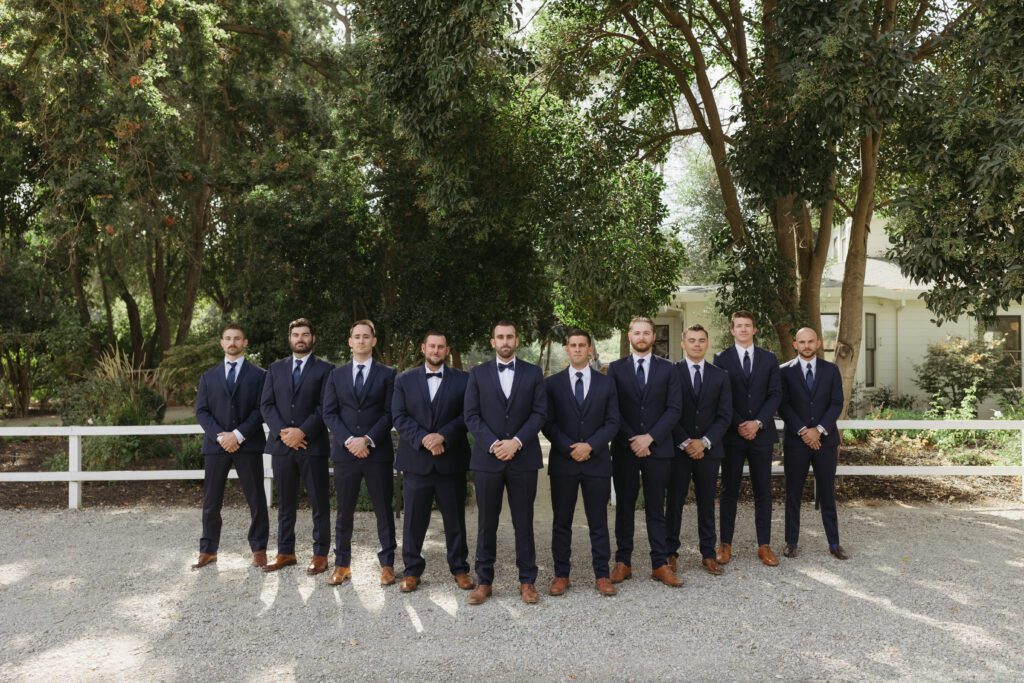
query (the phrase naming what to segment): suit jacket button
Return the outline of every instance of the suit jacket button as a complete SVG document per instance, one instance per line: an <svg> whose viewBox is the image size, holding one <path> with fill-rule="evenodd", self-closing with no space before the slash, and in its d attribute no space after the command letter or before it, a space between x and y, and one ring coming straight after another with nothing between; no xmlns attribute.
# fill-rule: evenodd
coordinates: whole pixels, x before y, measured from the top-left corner
<svg viewBox="0 0 1024 683"><path fill-rule="evenodd" d="M361 431L361 427L360 425L356 425L356 429L357 431Z"/></svg>
<svg viewBox="0 0 1024 683"><path fill-rule="evenodd" d="M505 419L509 419L509 415L507 413L505 416Z"/></svg>

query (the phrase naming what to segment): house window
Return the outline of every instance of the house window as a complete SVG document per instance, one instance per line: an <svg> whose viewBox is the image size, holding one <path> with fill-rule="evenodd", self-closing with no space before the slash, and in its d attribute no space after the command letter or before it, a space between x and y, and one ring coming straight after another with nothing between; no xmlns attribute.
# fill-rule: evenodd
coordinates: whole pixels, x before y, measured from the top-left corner
<svg viewBox="0 0 1024 683"><path fill-rule="evenodd" d="M657 324L654 326L655 338L653 346L653 353L657 356L670 360L670 326L666 324L662 325Z"/></svg>
<svg viewBox="0 0 1024 683"><path fill-rule="evenodd" d="M1019 382L1022 353L1021 316L1002 315L1004 316L997 316L987 323L984 338L986 342L992 344L1001 342L1005 364L1016 369L1016 376Z"/></svg>
<svg viewBox="0 0 1024 683"><path fill-rule="evenodd" d="M822 347L825 352L834 352L836 347L838 335L838 321L839 317L838 313L821 313L822 340Z"/></svg>
<svg viewBox="0 0 1024 683"><path fill-rule="evenodd" d="M876 386L875 372L876 350L877 345L876 330L876 314L868 313L865 316L865 324L864 328L865 340L865 386L869 388Z"/></svg>

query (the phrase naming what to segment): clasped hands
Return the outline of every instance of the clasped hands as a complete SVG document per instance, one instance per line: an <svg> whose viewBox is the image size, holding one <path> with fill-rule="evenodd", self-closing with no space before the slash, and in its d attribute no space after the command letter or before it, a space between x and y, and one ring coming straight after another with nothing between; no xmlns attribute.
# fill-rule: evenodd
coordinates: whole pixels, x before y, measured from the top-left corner
<svg viewBox="0 0 1024 683"><path fill-rule="evenodd" d="M282 442L291 449L307 449L306 435L302 430L296 427L290 427L281 430L279 434Z"/></svg>
<svg viewBox="0 0 1024 683"><path fill-rule="evenodd" d="M508 439L496 441L492 446L491 451L499 461L510 461L516 454L520 448L518 440L512 439Z"/></svg>
<svg viewBox="0 0 1024 683"><path fill-rule="evenodd" d="M438 433L433 433L425 435L421 441L422 446L428 450L435 457L442 455L445 451L444 445L445 437Z"/></svg>
<svg viewBox="0 0 1024 683"><path fill-rule="evenodd" d="M754 440L758 434L759 428L758 422L755 420L749 420L740 423L737 428L739 435L746 440Z"/></svg>
<svg viewBox="0 0 1024 683"><path fill-rule="evenodd" d="M229 453L233 453L240 449L240 445L234 432L222 432L217 434L216 440L223 449Z"/></svg>
<svg viewBox="0 0 1024 683"><path fill-rule="evenodd" d="M821 432L816 428L805 428L800 435L801 438L808 447L816 451L821 449Z"/></svg>
<svg viewBox="0 0 1024 683"><path fill-rule="evenodd" d="M651 455L650 447L653 443L654 439L650 434L642 434L634 436L629 439L630 447L633 453L638 457L647 457Z"/></svg>

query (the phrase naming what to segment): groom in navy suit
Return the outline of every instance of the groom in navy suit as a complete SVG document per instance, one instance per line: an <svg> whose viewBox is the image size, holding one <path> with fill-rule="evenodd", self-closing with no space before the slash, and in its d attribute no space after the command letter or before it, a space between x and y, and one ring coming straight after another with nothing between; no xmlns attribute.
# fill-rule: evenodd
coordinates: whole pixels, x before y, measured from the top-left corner
<svg viewBox="0 0 1024 683"><path fill-rule="evenodd" d="M396 582L393 568L396 545L393 506L393 468L394 452L391 434L392 421L391 406L395 375L394 369L373 360L372 351L377 342L374 324L368 320L357 320L350 328L349 345L352 352L352 361L333 370L324 386L322 407L324 420L333 437L331 455L337 499L335 568L328 580L329 585L336 586L351 578L351 545L355 511L361 483L364 479L376 518L380 548L378 559L381 567L380 584L386 586Z"/></svg>
<svg viewBox="0 0 1024 683"><path fill-rule="evenodd" d="M478 511L478 531L475 568L479 585L469 594L468 602L472 605L482 604L491 595L496 555L497 531L504 496L506 491L515 534L516 559L519 575L521 600L530 605L539 600L534 584L538 573L533 528L533 515L539 469L543 466L538 434L545 423L547 415L547 397L542 370L536 366L517 358L515 353L519 343L515 322L499 321L492 329L491 344L497 356L471 370L466 392L464 414L466 426L474 437L470 465L473 472Z"/></svg>
<svg viewBox="0 0 1024 683"><path fill-rule="evenodd" d="M202 518L203 528L198 559L192 569L198 569L216 561L222 525L221 510L226 483L230 468L234 467L250 510L251 520L248 534L253 566L266 566L266 551L269 535L269 517L263 483L263 453L266 442L260 410L260 399L266 371L244 359L244 352L248 344L244 330L238 324L225 325L221 335L220 343L225 359L201 376L195 407L196 417L204 432L203 452L205 473Z"/></svg>
<svg viewBox="0 0 1024 683"><path fill-rule="evenodd" d="M261 401L262 416L271 431L266 450L271 455L278 500L278 550L276 560L263 569L270 572L298 563L295 553L295 525L297 501L300 483L305 486L312 511L313 525L313 558L306 571L310 576L327 570L327 555L330 545L329 456L329 437L321 415L321 397L323 385L334 366L312 354L316 339L311 322L303 317L289 323L289 344L292 354L271 364L268 370Z"/></svg>
<svg viewBox="0 0 1024 683"><path fill-rule="evenodd" d="M782 394L778 362L774 353L753 344L757 330L754 314L741 310L731 314L730 328L735 344L717 354L712 363L728 372L732 390L733 408L732 423L724 438L725 456L722 463L722 490L720 502L720 545L717 552L717 563L726 565L731 559L737 505L744 464L748 465L753 494L758 558L767 566L777 566L780 562L770 547L772 506L771 491L771 473L773 448L778 439L774 418L780 404Z"/></svg>
<svg viewBox="0 0 1024 683"><path fill-rule="evenodd" d="M589 363L593 348L590 333L575 328L568 333L564 349L571 363L567 370L553 375L546 381L549 416L544 432L551 444L548 465L553 516L552 549L555 576L550 584L549 595L562 596L569 586L572 527L578 492L582 490L584 508L590 532L592 562L597 591L603 596L612 596L617 592L609 577L610 546L607 516L612 469L609 443L617 432L619 423L618 398L614 381L591 368Z"/></svg>
<svg viewBox="0 0 1024 683"><path fill-rule="evenodd" d="M395 461L396 468L404 472L403 496L405 513L403 531L402 554L405 568L400 590L408 593L417 589L426 564L422 550L435 499L442 518L446 543L448 566L458 586L466 591L475 587L469 573L465 512L467 492L466 476L469 464L470 453L463 413L468 374L444 364L450 350L445 332L431 330L425 334L421 349L425 363L403 373L396 379L392 404L392 413L399 440Z"/></svg>
<svg viewBox="0 0 1024 683"><path fill-rule="evenodd" d="M653 355L654 323L650 318L636 317L630 323L628 331L631 354L610 364L608 374L615 382L619 403L620 423L618 433L612 443L613 478L616 494L616 562L610 577L614 584L632 577L631 563L634 540L635 508L642 482L653 578L669 586L676 587L683 585L668 565L668 557L665 501L670 481L672 460L675 456L672 430L680 418L682 398L679 376L671 361Z"/></svg>
<svg viewBox="0 0 1024 683"><path fill-rule="evenodd" d="M732 412L731 388L727 372L704 361L709 342L707 330L697 323L683 331L682 343L683 358L676 367L679 372L683 398L681 418L674 429L673 439L678 449L672 463L672 481L668 496L668 541L669 563L674 573L678 570L682 509L692 480L694 484L697 509L699 547L704 569L715 576L723 573L715 557L715 498L719 468L724 452L722 440L730 424Z"/></svg>
<svg viewBox="0 0 1024 683"><path fill-rule="evenodd" d="M849 558L840 544L835 496L835 483L840 437L836 424L845 403L841 377L837 366L816 356L821 343L814 329L802 328L797 332L793 344L799 356L781 367L782 399L779 412L785 424L784 445L784 463L786 488L785 542L784 557L797 557L802 495L809 468L813 466L819 497L822 518L830 553L841 561Z"/></svg>

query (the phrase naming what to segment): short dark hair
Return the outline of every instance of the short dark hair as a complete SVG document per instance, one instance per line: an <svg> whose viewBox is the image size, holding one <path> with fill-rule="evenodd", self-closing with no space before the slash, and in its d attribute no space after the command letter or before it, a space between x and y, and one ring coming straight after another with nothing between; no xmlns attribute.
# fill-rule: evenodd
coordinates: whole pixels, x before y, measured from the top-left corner
<svg viewBox="0 0 1024 683"><path fill-rule="evenodd" d="M351 335L354 331L355 328L361 325L364 325L369 327L371 331L371 336L376 337L376 333L375 326L373 322L367 319L361 319L354 322L350 327L349 333L351 337Z"/></svg>
<svg viewBox="0 0 1024 683"><path fill-rule="evenodd" d="M425 343L428 337L433 336L442 336L445 340L445 344L448 345L449 343L448 336L446 332L436 329L428 329L424 334L422 343Z"/></svg>
<svg viewBox="0 0 1024 683"><path fill-rule="evenodd" d="M587 338L588 345L592 345L593 341L590 333L586 331L579 328L572 328L566 333L565 338L565 344L567 345L570 339L575 336L583 336Z"/></svg>
<svg viewBox="0 0 1024 683"><path fill-rule="evenodd" d="M515 331L518 336L518 329L516 323L512 321L508 320L499 320L492 325L492 333L491 335L493 339L494 334L494 330L499 326L511 326Z"/></svg>
<svg viewBox="0 0 1024 683"><path fill-rule="evenodd" d="M310 331L310 335L315 335L315 330L311 322L307 318L301 317L294 320L289 323L288 329L289 335L293 329L299 327L307 327Z"/></svg>
<svg viewBox="0 0 1024 683"><path fill-rule="evenodd" d="M696 332L703 332L706 338L709 338L709 334L707 330L703 325L699 324L692 324L684 330L683 334L684 338L686 333L691 331Z"/></svg>
<svg viewBox="0 0 1024 683"><path fill-rule="evenodd" d="M652 331L656 328L653 320L649 317L643 316L634 316L630 321L629 325L627 329L631 329L635 323L644 323L650 325Z"/></svg>
<svg viewBox="0 0 1024 683"><path fill-rule="evenodd" d="M237 330L242 333L243 338L247 338L246 332L242 326L238 323L234 322L229 322L224 324L221 331L221 336L223 336L226 331L231 330Z"/></svg>
<svg viewBox="0 0 1024 683"><path fill-rule="evenodd" d="M730 317L730 327L732 327L734 322L738 319L741 318L749 319L756 328L757 322L755 315L750 311L741 309L732 313Z"/></svg>

